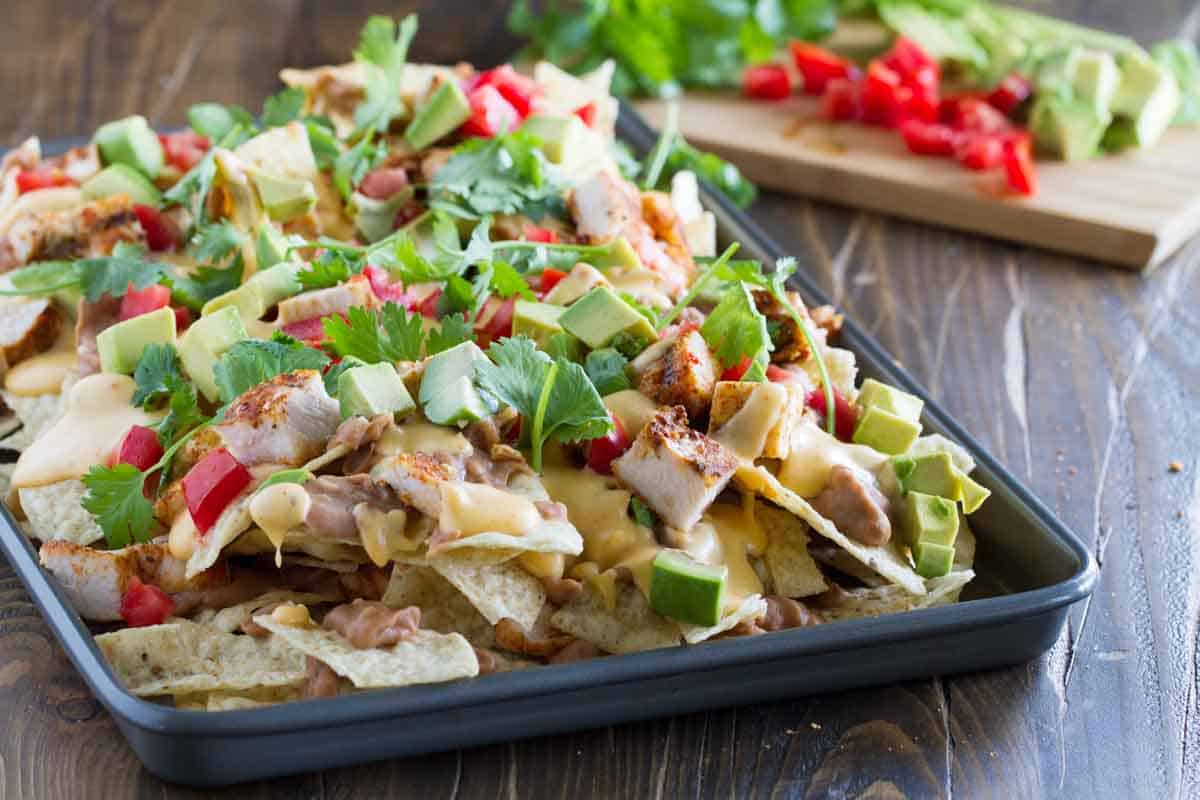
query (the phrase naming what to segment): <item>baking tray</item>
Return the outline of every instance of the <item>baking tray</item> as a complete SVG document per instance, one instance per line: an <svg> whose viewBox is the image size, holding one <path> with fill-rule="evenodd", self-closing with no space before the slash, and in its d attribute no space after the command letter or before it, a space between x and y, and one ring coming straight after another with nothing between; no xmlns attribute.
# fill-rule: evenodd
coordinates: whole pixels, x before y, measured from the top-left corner
<svg viewBox="0 0 1200 800"><path fill-rule="evenodd" d="M125 691L106 664L90 633L55 582L39 567L35 549L0 504L0 545L84 680L111 715L146 768L166 780L189 785L219 785L393 757L438 751L735 705L1017 664L1043 654L1058 637L1071 605L1090 594L1097 574L1094 559L1081 541L932 400L857 323L847 317L841 343L856 353L861 373L893 383L925 399L924 426L961 443L979 463L975 477L994 494L971 521L978 540L975 581L956 605L730 640L487 676L449 684L380 690L335 699L300 701L266 708L217 712L187 711L137 698ZM783 254L757 225L722 197L703 187L703 200L716 216L720 238L742 242L740 255L770 261ZM646 153L656 136L631 109L623 106L617 131L637 152ZM794 278L794 287L813 305L829 301L803 272Z"/></svg>

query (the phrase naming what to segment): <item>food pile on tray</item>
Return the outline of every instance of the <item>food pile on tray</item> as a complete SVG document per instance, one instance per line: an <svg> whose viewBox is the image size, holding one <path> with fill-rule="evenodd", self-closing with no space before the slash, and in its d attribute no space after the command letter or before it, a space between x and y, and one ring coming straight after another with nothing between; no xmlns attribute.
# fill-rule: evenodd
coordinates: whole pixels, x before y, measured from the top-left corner
<svg viewBox="0 0 1200 800"><path fill-rule="evenodd" d="M209 102L190 109L188 130L158 134L137 116L102 125L89 145L46 158L33 138L4 157L0 187L0 342L5 361L3 398L23 425L1 442L21 456L8 470L7 504L82 617L96 625L98 643L119 679L137 696L172 698L176 707L217 710L377 688L450 681L489 673L743 636L952 603L973 576L974 541L966 519L989 494L970 477L972 459L947 438L922 434L920 398L875 380L857 381L853 354L835 345L842 319L831 307L809 308L785 285L796 264L738 259L736 242L718 253L714 220L668 136L639 163L613 136L617 105L609 93L611 63L579 79L541 62L526 76L507 65L486 71L406 63L416 19L368 21L351 64L281 73L286 86L258 115Z"/></svg>

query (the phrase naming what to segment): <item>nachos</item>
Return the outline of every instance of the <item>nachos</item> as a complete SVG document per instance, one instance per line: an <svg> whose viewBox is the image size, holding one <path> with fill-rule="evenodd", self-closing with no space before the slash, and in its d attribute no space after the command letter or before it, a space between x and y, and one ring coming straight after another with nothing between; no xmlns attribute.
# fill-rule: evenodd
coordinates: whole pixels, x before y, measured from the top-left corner
<svg viewBox="0 0 1200 800"><path fill-rule="evenodd" d="M702 207L692 172L667 173L679 138L669 131L642 163L615 140L610 63L579 79L541 62L527 76L508 65L485 71L407 63L416 20L370 19L351 64L282 72L286 85L258 114L209 102L192 107L187 130L160 134L137 116L102 125L88 145L47 158L34 138L5 156L0 173L0 349L4 357L3 400L24 425L3 442L19 452L5 502L40 548L40 561L89 623L114 671L135 695L172 698L177 707L216 710L379 688L460 680L486 673L753 635L953 602L970 578L975 544L966 521L988 495L970 476L972 460L950 440L922 434L920 398L873 379L858 382L853 354L836 346L842 318L829 307L809 308L785 286L796 264L739 259L735 243L718 253L713 215Z"/></svg>

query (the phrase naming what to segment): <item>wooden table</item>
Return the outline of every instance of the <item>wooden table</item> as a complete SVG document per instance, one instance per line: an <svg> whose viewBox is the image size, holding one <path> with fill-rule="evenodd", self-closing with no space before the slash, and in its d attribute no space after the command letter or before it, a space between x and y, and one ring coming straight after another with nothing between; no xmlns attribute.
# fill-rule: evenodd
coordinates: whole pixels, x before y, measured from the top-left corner
<svg viewBox="0 0 1200 800"><path fill-rule="evenodd" d="M700 796L863 797L1195 797L1200 795L1200 727L1197 620L1200 603L1200 313L1200 241L1151 276L1139 276L1066 258L783 196L766 196L753 210L758 219L961 420L1093 547L1103 570L1093 599L1073 612L1067 631L1047 657L1023 667L740 708L294 777L237 789L238 797L562 797ZM90 133L101 121L140 111L158 126L180 125L189 104L210 98L257 107L275 87L279 67L333 62L348 56L365 15L388 5L380 2L56 0L8 4L0 33L0 135L7 146L36 131L46 138ZM9 568L0 566L0 790L5 798L200 797L162 783L144 770L71 666ZM513 50L498 2L436 2L391 4L391 12L422 11L416 58L494 63ZM1151 40L1176 33L1196 37L1200 10L1172 0L1132 3L1058 0L1036 6Z"/></svg>

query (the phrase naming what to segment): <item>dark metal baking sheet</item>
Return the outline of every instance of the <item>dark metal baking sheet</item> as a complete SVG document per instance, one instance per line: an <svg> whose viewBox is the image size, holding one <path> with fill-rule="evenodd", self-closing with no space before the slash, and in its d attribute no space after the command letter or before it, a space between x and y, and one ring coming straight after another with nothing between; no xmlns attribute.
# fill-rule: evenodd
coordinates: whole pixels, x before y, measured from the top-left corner
<svg viewBox="0 0 1200 800"><path fill-rule="evenodd" d="M1057 638L1070 606L1091 593L1097 570L1088 548L952 419L852 319L847 319L841 343L856 353L861 372L899 385L925 398L924 425L963 444L978 462L976 476L994 495L971 520L978 542L975 580L963 602L944 607L744 638L482 677L450 684L381 690L327 700L302 701L264 708L221 712L185 711L134 697L122 688L99 653L91 634L54 581L38 567L36 550L0 504L0 545L88 686L110 713L147 769L168 780L190 785L217 785L380 759L534 736L719 707L1021 663L1042 654ZM723 198L703 188L704 202L716 214L720 239L741 241L742 255L769 261L783 254L755 223ZM642 154L653 144L655 134L626 106L619 122L619 134ZM814 283L801 272L793 283L811 304L828 302Z"/></svg>

